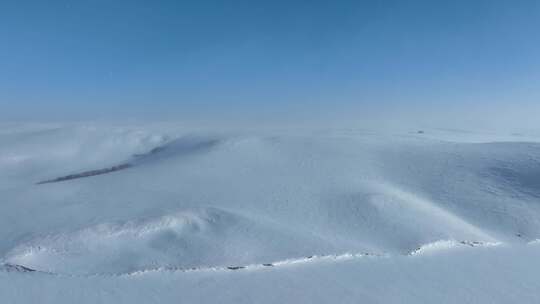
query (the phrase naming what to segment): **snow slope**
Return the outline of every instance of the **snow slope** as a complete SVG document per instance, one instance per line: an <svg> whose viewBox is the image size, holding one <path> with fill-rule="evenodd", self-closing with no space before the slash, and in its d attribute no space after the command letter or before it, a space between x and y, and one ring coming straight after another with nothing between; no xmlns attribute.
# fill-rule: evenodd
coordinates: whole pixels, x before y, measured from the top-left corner
<svg viewBox="0 0 540 304"><path fill-rule="evenodd" d="M157 303L173 299L188 302L321 302L437 302L535 303L540 300L539 250L540 228L540 145L534 136L463 133L441 130L378 132L370 130L284 130L249 132L200 130L178 126L60 125L26 125L5 125L0 136L0 294L8 303L57 302Z"/></svg>

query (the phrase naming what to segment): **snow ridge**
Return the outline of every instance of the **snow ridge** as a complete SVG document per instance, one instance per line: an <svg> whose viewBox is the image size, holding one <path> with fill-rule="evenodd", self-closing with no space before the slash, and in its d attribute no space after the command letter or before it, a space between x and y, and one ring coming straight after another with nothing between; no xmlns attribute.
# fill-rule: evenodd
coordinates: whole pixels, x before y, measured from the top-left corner
<svg viewBox="0 0 540 304"><path fill-rule="evenodd" d="M434 252L438 252L443 250L447 250L459 247L492 247L502 245L502 242L490 242L468 241L444 240L441 240L422 245L408 253L409 256L413 256L425 254L429 254Z"/></svg>
<svg viewBox="0 0 540 304"><path fill-rule="evenodd" d="M0 271L7 272L32 273L38 273L65 276L74 277L115 276L132 276L160 272L179 272L184 273L238 271L242 270L249 271L258 271L269 268L277 268L324 263L336 263L367 258L378 258L391 257L391 255L383 253L373 253L369 252L347 253L338 254L314 255L298 258L291 258L268 263L241 265L198 267L187 268L172 266L166 266L113 274L107 273L97 273L82 275L59 273L37 270L21 265L9 263L0 264ZM463 241L451 240L441 240L423 245L405 254L405 256L416 256L437 253L458 248L464 248L495 247L504 244L500 242L485 242L462 240ZM534 241L527 244L534 244L539 243Z"/></svg>

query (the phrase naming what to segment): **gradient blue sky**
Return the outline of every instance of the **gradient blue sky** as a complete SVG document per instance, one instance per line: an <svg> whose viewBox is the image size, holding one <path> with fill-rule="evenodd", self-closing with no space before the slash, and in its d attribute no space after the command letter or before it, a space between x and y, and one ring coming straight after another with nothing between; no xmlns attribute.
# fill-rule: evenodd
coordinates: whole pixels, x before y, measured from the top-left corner
<svg viewBox="0 0 540 304"><path fill-rule="evenodd" d="M94 119L111 117L198 118L249 116L260 117L335 115L359 113L376 108L382 111L407 108L428 107L442 110L458 107L494 107L498 105L534 105L540 103L540 0L506 1L493 0L417 1L195 1L22 1L0 1L0 120L11 120L45 118Z"/></svg>

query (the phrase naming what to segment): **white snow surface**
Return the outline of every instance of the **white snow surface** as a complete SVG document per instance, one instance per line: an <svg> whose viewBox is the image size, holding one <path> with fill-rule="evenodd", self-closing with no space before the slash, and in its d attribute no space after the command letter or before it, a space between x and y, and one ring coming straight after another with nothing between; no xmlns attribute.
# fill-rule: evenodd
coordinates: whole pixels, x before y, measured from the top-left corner
<svg viewBox="0 0 540 304"><path fill-rule="evenodd" d="M378 132L374 130L295 130L223 131L174 125L132 125L92 124L4 124L0 133L0 303L361 303L540 303L540 138L523 134L494 134L447 130L407 130ZM126 164L121 170L43 184L39 182Z"/></svg>

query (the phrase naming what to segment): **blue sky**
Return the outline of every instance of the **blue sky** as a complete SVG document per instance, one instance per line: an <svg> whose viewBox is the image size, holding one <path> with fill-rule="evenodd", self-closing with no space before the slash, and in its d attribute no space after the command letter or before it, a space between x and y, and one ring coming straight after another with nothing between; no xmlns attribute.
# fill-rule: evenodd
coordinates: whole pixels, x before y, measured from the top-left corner
<svg viewBox="0 0 540 304"><path fill-rule="evenodd" d="M305 117L332 114L334 118L375 109L382 111L428 107L442 111L453 108L539 105L540 65L540 2L532 0L510 1L417 1L120 1L25 1L0 2L0 120L48 118L96 119L109 117L198 118L270 117L291 116Z"/></svg>

